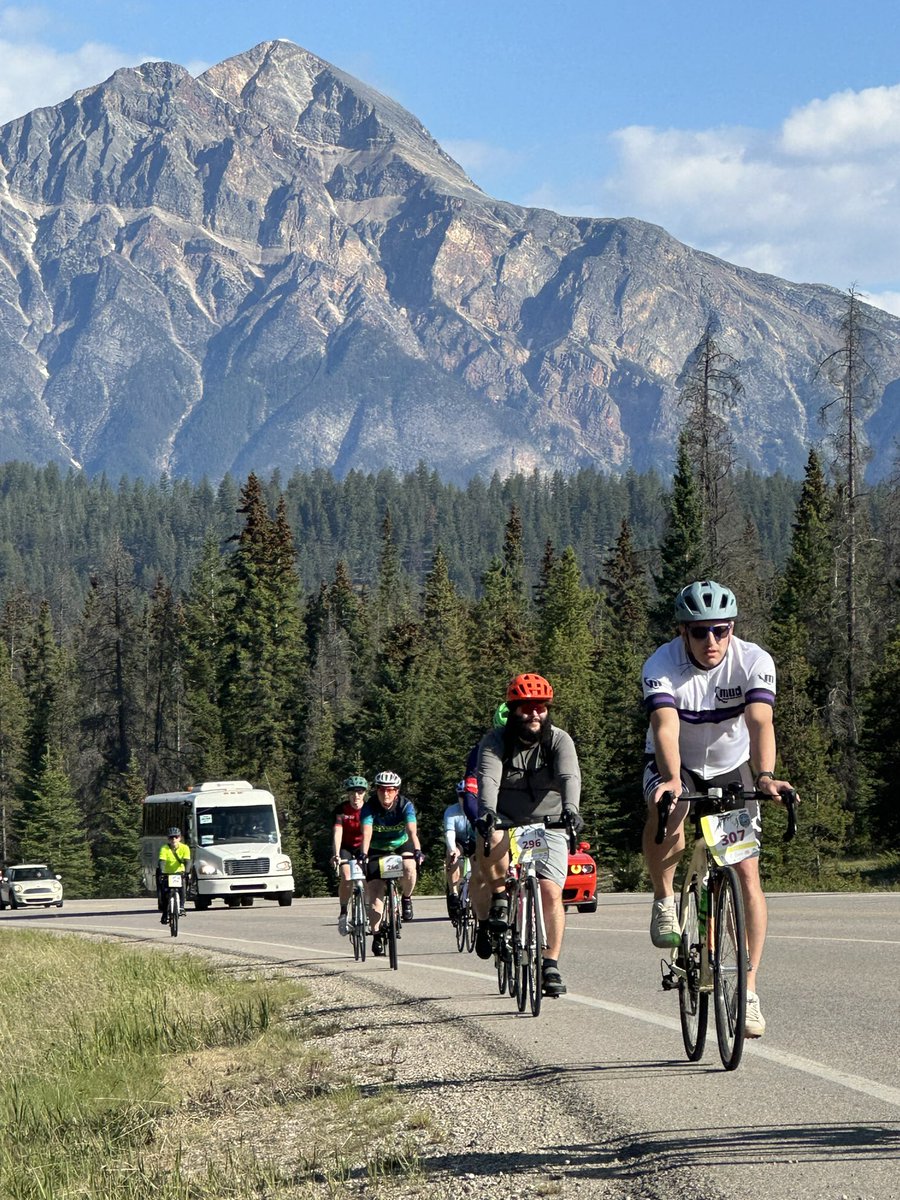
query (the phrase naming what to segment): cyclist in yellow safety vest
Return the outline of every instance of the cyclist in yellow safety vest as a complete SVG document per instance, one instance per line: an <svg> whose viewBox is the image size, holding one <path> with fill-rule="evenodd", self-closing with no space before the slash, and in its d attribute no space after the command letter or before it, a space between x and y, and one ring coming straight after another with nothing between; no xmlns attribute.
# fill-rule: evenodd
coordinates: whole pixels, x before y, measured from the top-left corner
<svg viewBox="0 0 900 1200"><path fill-rule="evenodd" d="M165 925L168 921L166 897L163 893L161 876L181 873L186 875L191 856L189 847L182 843L180 828L172 827L167 832L167 843L162 846L159 852L157 873L158 899L161 915L160 922ZM182 888L180 916L185 916L185 888Z"/></svg>

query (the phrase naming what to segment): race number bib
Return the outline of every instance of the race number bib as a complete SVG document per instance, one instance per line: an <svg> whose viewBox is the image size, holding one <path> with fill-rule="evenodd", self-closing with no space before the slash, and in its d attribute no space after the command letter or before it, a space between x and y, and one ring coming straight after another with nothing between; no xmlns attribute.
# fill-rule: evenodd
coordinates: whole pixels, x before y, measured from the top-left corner
<svg viewBox="0 0 900 1200"><path fill-rule="evenodd" d="M403 873L403 858L399 853L379 857L378 861L379 871L379 876L383 879L400 877Z"/></svg>
<svg viewBox="0 0 900 1200"><path fill-rule="evenodd" d="M364 879L364 873L362 868L356 859L348 860L349 872L349 878L354 881Z"/></svg>
<svg viewBox="0 0 900 1200"><path fill-rule="evenodd" d="M732 865L747 858L758 856L760 852L760 845L756 835L751 815L745 807L734 811L703 816L700 823L704 839L711 852L716 863L721 866Z"/></svg>
<svg viewBox="0 0 900 1200"><path fill-rule="evenodd" d="M514 828L510 832L510 842L515 861L525 861L529 859L536 862L543 862L549 857L550 849L544 824L533 824Z"/></svg>
<svg viewBox="0 0 900 1200"><path fill-rule="evenodd" d="M183 886L184 875L181 873L174 873L166 876L167 884L169 888L180 890Z"/></svg>

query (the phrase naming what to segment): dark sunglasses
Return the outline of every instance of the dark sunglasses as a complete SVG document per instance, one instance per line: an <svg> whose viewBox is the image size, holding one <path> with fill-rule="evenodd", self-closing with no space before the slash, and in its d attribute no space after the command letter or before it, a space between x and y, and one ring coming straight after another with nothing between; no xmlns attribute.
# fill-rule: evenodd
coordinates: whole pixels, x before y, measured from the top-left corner
<svg viewBox="0 0 900 1200"><path fill-rule="evenodd" d="M696 641L706 641L711 633L717 642L723 640L731 630L731 624L723 624L725 625L707 626L688 626L688 632L691 638Z"/></svg>

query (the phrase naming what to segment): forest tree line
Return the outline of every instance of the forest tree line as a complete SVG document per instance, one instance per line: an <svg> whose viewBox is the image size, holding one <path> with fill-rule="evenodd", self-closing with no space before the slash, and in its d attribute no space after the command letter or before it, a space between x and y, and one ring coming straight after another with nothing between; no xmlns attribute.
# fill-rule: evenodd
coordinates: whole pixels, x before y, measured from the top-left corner
<svg viewBox="0 0 900 1200"><path fill-rule="evenodd" d="M887 857L900 828L893 788L900 762L900 720L888 696L900 669L900 488L889 482L864 490L865 455L853 406L863 397L851 336L833 360L837 409L822 450L811 450L802 482L738 470L726 412L741 400L739 373L708 331L682 392L685 414L671 485L655 475L521 477L447 486L424 467L401 480L387 472L335 479L326 473L208 484L94 481L15 463L0 468L0 850L3 861L48 860L64 875L69 895L133 895L136 890L141 797L209 779L243 779L271 789L279 801L301 895L326 891L331 817L343 776L393 768L417 806L422 840L434 869L441 857L440 819L471 746L481 736L513 673L535 669L555 686L554 720L572 733L581 760L586 835L620 887L639 883L640 785L646 718L640 703L640 665L656 646L673 636L672 598L691 579L713 577L736 591L740 613L735 632L770 649L778 671L776 718L781 772L802 794L802 835L787 854L778 840L779 810L768 810L764 873L783 886L834 887L854 882L847 859Z"/></svg>

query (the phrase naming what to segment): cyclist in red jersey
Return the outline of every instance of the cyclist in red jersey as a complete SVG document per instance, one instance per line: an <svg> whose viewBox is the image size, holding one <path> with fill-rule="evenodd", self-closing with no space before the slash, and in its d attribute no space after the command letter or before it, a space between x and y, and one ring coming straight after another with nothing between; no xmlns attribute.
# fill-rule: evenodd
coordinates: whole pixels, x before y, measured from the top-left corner
<svg viewBox="0 0 900 1200"><path fill-rule="evenodd" d="M344 801L335 809L333 828L333 852L332 863L338 874L339 900L340 909L337 929L342 937L347 935L347 908L352 890L348 865L351 860L358 858L361 852L362 835L360 817L368 786L367 780L358 774L347 778L343 781Z"/></svg>

